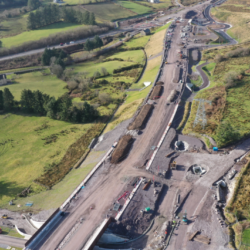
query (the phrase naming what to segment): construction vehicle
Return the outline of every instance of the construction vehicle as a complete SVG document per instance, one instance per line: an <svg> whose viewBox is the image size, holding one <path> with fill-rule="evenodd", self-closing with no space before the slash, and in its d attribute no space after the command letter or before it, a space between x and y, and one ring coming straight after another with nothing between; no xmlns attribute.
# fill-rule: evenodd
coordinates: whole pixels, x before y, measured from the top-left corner
<svg viewBox="0 0 250 250"><path fill-rule="evenodd" d="M173 161L173 162L169 164L171 169L176 169L176 164L177 166L176 161Z"/></svg>
<svg viewBox="0 0 250 250"><path fill-rule="evenodd" d="M188 223L186 210L185 212L182 219L183 223L183 224L187 225Z"/></svg>
<svg viewBox="0 0 250 250"><path fill-rule="evenodd" d="M8 216L5 214L3 214L2 217L2 219L8 219Z"/></svg>
<svg viewBox="0 0 250 250"><path fill-rule="evenodd" d="M168 64L167 60L165 63L166 64Z"/></svg>

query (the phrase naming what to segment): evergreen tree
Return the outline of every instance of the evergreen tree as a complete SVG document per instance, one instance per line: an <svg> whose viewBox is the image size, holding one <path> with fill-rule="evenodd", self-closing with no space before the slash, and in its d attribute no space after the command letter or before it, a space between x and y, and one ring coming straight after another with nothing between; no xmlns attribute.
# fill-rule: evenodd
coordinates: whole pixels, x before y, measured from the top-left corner
<svg viewBox="0 0 250 250"><path fill-rule="evenodd" d="M55 97L52 97L45 103L44 108L46 113L46 117L47 116L51 118L54 119L56 118L57 110L57 103L55 99Z"/></svg>
<svg viewBox="0 0 250 250"><path fill-rule="evenodd" d="M0 90L0 110L3 110L4 109L4 105L3 92L4 91Z"/></svg>
<svg viewBox="0 0 250 250"><path fill-rule="evenodd" d="M89 24L90 13L87 11L86 11L83 16L83 23L85 24Z"/></svg>
<svg viewBox="0 0 250 250"><path fill-rule="evenodd" d="M35 22L36 28L42 27L43 25L42 14L40 10L37 10L35 13Z"/></svg>
<svg viewBox="0 0 250 250"><path fill-rule="evenodd" d="M4 88L3 96L4 104L4 109L7 110L11 110L14 106L14 97L8 88Z"/></svg>
<svg viewBox="0 0 250 250"><path fill-rule="evenodd" d="M87 39L86 43L84 45L85 50L90 51L93 49L93 45L91 41L88 39Z"/></svg>
<svg viewBox="0 0 250 250"><path fill-rule="evenodd" d="M33 92L34 94L34 112L40 115L44 115L45 114L44 103L45 99L44 98L43 93L38 90Z"/></svg>
<svg viewBox="0 0 250 250"><path fill-rule="evenodd" d="M91 25L95 25L96 24L95 17L94 13L92 11L89 16L89 19L88 24Z"/></svg>
<svg viewBox="0 0 250 250"><path fill-rule="evenodd" d="M57 105L58 111L59 109L60 120L67 121L69 118L69 110L72 105L72 100L67 94L65 95L64 95L60 98L58 98L57 103L58 103Z"/></svg>
<svg viewBox="0 0 250 250"><path fill-rule="evenodd" d="M100 37L96 35L93 40L94 46L96 48L102 47L103 46L103 42L101 38Z"/></svg>
<svg viewBox="0 0 250 250"><path fill-rule="evenodd" d="M36 18L34 13L33 12L29 12L31 13L29 14L27 23L28 29L31 29L32 30L36 28Z"/></svg>
<svg viewBox="0 0 250 250"><path fill-rule="evenodd" d="M28 0L28 2L27 6L32 10L33 10L39 7L40 5L40 1L38 0Z"/></svg>

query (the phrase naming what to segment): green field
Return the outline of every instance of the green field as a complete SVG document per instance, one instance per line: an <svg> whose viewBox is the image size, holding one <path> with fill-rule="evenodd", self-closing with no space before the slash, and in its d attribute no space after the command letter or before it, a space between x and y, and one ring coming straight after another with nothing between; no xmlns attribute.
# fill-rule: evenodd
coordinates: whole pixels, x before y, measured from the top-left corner
<svg viewBox="0 0 250 250"><path fill-rule="evenodd" d="M94 13L97 18L108 21L111 21L119 19L126 18L137 15L136 13L133 14L132 12L123 8L120 5L116 4L108 3L104 3L102 4L84 5L85 8L89 11Z"/></svg>
<svg viewBox="0 0 250 250"><path fill-rule="evenodd" d="M250 228L245 230L244 229L242 236L242 242L245 246L245 244L249 246L250 246Z"/></svg>
<svg viewBox="0 0 250 250"><path fill-rule="evenodd" d="M1 39L4 37L10 36L14 36L21 33L25 31L27 31L27 20L28 14L20 16L19 17L7 18L1 21L0 33L0 37Z"/></svg>
<svg viewBox="0 0 250 250"><path fill-rule="evenodd" d="M4 235L6 235L19 238L24 238L23 236L18 233L15 229L13 229L6 227L1 226L2 232L1 234Z"/></svg>
<svg viewBox="0 0 250 250"><path fill-rule="evenodd" d="M2 90L6 87L8 87L14 96L16 100L20 100L21 95L21 91L24 89L29 89L33 91L35 90L39 90L43 92L52 96L58 97L64 94L67 90L62 88L66 87L66 83L59 79L54 75L50 75L49 70L46 70L47 74L47 75L44 76L41 72L35 72L18 75L13 84L6 86L1 86L0 89Z"/></svg>
<svg viewBox="0 0 250 250"><path fill-rule="evenodd" d="M134 2L124 1L119 1L118 3L122 5L123 7L128 9L138 14L144 14L148 13L152 11L151 8L138 4Z"/></svg>
<svg viewBox="0 0 250 250"><path fill-rule="evenodd" d="M69 23L59 22L39 29L22 32L23 33L10 37L2 38L1 40L3 44L3 47L9 48L9 47L21 45L22 43L39 40L39 39L47 37L58 32L63 32L76 28L84 26L84 25L75 24Z"/></svg>
<svg viewBox="0 0 250 250"><path fill-rule="evenodd" d="M69 67L74 68L74 73L87 72L88 72L88 76L93 76L94 72L98 71L100 72L102 67L107 69L107 71L111 74L113 74L113 70L116 69L120 68L118 67L123 67L135 64L134 62L121 61L117 61L101 62L99 63L95 61L89 61L91 62L86 62L77 64L72 67L72 66Z"/></svg>
<svg viewBox="0 0 250 250"><path fill-rule="evenodd" d="M43 172L46 165L55 162L59 162L64 155L68 147L78 139L91 126L89 125L73 124L61 121L53 120L46 117L38 117L34 116L11 114L0 115L0 119L2 127L2 131L0 135L0 154L1 158L0 167L1 174L0 181L0 206L7 205L8 200L12 199L25 188L31 184L35 192L42 188L33 183L33 180L40 176ZM54 134L58 134L56 141L45 145L44 138ZM63 130L67 130L67 133L61 134ZM42 127L43 124L47 125Z"/></svg>
<svg viewBox="0 0 250 250"><path fill-rule="evenodd" d="M123 47L130 48L141 47L145 47L145 46L150 38L150 36L146 36L136 35L136 36L132 38L132 39L125 43L127 44L123 45Z"/></svg>
<svg viewBox="0 0 250 250"><path fill-rule="evenodd" d="M107 58L120 58L124 60L125 61L129 61L135 63L143 63L144 61L144 56L145 58L143 50L134 50L133 52L129 51L115 53L115 54Z"/></svg>
<svg viewBox="0 0 250 250"><path fill-rule="evenodd" d="M168 23L161 27L155 30L155 33L160 32L160 31L168 29L168 28L171 24L173 22L168 22Z"/></svg>

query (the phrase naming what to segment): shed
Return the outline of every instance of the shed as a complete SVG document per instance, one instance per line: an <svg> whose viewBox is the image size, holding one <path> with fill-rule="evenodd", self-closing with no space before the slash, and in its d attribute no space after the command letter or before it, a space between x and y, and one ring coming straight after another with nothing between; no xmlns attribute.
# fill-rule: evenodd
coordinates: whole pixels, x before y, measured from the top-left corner
<svg viewBox="0 0 250 250"><path fill-rule="evenodd" d="M150 35L150 30L149 29L145 29L141 31L141 35L145 36Z"/></svg>

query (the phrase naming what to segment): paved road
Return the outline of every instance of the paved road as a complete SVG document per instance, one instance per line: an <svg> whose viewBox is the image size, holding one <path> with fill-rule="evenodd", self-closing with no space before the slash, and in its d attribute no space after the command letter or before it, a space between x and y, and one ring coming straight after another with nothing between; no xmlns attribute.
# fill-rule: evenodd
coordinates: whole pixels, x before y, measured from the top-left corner
<svg viewBox="0 0 250 250"><path fill-rule="evenodd" d="M27 240L19 238L9 236L1 235L0 236L0 243L5 244L9 246L17 247L22 248L23 248L25 243Z"/></svg>

